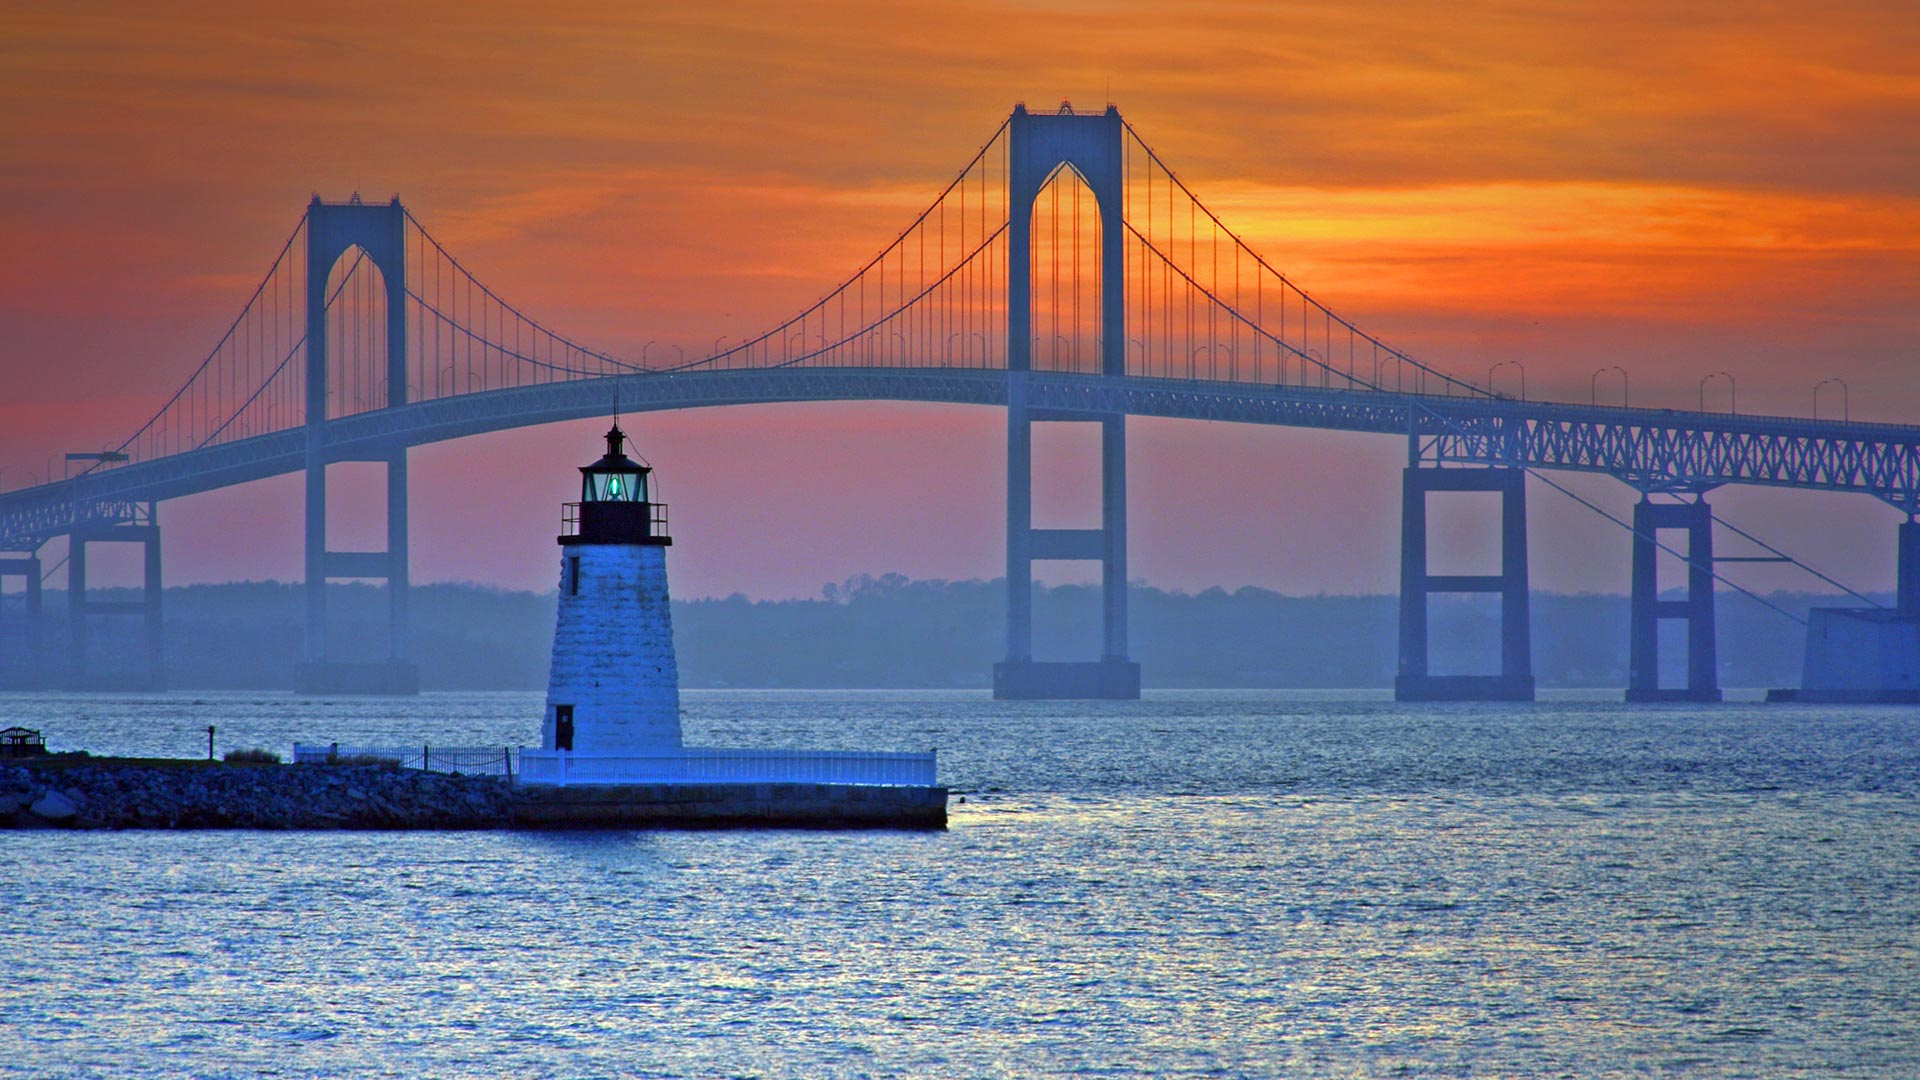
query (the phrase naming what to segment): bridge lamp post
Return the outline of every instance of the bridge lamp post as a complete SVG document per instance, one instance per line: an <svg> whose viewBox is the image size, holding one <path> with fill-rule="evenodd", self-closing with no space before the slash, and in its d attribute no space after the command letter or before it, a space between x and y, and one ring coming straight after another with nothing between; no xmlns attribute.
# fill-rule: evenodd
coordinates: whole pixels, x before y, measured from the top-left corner
<svg viewBox="0 0 1920 1080"><path fill-rule="evenodd" d="M943 361L946 366L951 366L952 358L952 350L951 348L953 340L961 336L959 332L950 333L945 343L944 356Z"/></svg>
<svg viewBox="0 0 1920 1080"><path fill-rule="evenodd" d="M1850 389L1846 381L1837 377L1833 377L1822 380L1813 387L1813 419L1819 419L1819 407L1820 389L1829 384L1837 384L1841 389L1843 397L1843 420L1850 420Z"/></svg>
<svg viewBox="0 0 1920 1080"><path fill-rule="evenodd" d="M1494 392L1494 373L1499 370L1508 366L1512 366L1518 370L1520 391L1519 400L1523 402L1527 399L1526 392L1526 371L1524 365L1518 360L1507 360L1494 364L1488 369L1487 386L1489 392Z"/></svg>
<svg viewBox="0 0 1920 1080"><path fill-rule="evenodd" d="M987 339L985 335L979 332L973 332L970 337L979 339L980 345L979 351L982 367L987 366L989 355L989 351Z"/></svg>
<svg viewBox="0 0 1920 1080"><path fill-rule="evenodd" d="M1725 370L1711 373L1702 377L1699 383L1699 411L1705 412L1704 389L1708 382L1715 379L1724 377L1729 385L1729 415L1737 415L1737 385L1733 376Z"/></svg>
<svg viewBox="0 0 1920 1080"><path fill-rule="evenodd" d="M1626 370L1618 365L1610 365L1595 370L1590 379L1590 404L1597 405L1597 380L1599 375L1610 371L1619 373L1622 378L1622 408L1627 407L1629 398L1628 393L1629 382Z"/></svg>
<svg viewBox="0 0 1920 1080"><path fill-rule="evenodd" d="M653 345L657 342L650 339L643 345L642 358L642 366L647 365L647 360L648 352Z"/></svg>

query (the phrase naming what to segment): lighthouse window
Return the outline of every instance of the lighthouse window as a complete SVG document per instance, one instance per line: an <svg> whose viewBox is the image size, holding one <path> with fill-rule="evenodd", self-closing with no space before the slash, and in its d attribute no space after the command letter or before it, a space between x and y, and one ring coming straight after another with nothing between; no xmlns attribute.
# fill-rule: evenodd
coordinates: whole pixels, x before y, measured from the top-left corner
<svg viewBox="0 0 1920 1080"><path fill-rule="evenodd" d="M645 471L622 471L618 472L588 472L583 481L583 501L600 502L642 502L647 501Z"/></svg>
<svg viewBox="0 0 1920 1080"><path fill-rule="evenodd" d="M565 575L565 589L568 595L579 595L580 564L579 556L570 556L566 558Z"/></svg>

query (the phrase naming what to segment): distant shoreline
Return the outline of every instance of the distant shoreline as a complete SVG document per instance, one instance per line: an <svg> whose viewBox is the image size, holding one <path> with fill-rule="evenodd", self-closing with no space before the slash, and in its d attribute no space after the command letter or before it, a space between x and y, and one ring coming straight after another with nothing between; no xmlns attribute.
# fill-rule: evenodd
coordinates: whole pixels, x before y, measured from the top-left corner
<svg viewBox="0 0 1920 1080"><path fill-rule="evenodd" d="M851 579L811 600L700 599L673 603L675 639L684 689L985 689L1004 650L1004 589L997 581L919 581L884 575ZM1147 689L1318 690L1391 687L1396 669L1398 600L1393 596L1292 596L1255 588L1178 593L1136 584L1131 591L1132 651ZM304 587L283 582L173 587L164 593L166 685L189 690L290 691L302 649ZM545 688L556 597L462 583L413 588L413 658L428 690L523 691ZM1627 685L1627 599L1621 596L1533 594L1533 668L1539 687L1608 689ZM1744 597L1722 594L1718 605L1722 686L1798 686L1806 641L1804 627ZM1053 659L1091 655L1097 589L1064 585L1036 589L1034 655ZM1430 628L1436 669L1471 672L1491 658L1496 611L1451 600L1434 603ZM332 586L330 609L343 660L386 646L387 615L381 589L364 585ZM29 668L18 650L0 651L0 689L68 686L65 605L55 594L46 600L40 666ZM95 674L112 677L112 658L139 656L137 619L95 627ZM1769 600L1795 613L1843 601L1814 594L1772 594ZM102 601L131 595L103 588Z"/></svg>

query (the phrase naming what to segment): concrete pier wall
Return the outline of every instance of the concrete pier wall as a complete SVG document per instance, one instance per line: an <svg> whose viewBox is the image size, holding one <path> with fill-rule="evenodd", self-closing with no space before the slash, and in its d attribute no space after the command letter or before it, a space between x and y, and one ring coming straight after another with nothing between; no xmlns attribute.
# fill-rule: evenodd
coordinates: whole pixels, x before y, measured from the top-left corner
<svg viewBox="0 0 1920 1080"><path fill-rule="evenodd" d="M516 791L514 824L526 828L737 828L741 827L838 829L869 828L938 829L946 827L947 788L939 787L793 783L601 784L564 787L529 785Z"/></svg>
<svg viewBox="0 0 1920 1080"><path fill-rule="evenodd" d="M933 786L783 783L720 783L514 787L499 777L452 775L360 765L239 765L189 760L111 759L60 755L0 762L0 828L183 829L228 828L280 830L341 829L440 830L456 829L729 828L874 828L937 829L945 826L947 789Z"/></svg>

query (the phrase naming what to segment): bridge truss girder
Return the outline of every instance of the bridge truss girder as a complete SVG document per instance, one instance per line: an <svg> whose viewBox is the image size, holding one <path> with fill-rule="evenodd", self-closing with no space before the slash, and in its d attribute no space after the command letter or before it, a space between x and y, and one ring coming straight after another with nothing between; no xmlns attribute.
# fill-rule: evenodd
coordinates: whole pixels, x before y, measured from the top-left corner
<svg viewBox="0 0 1920 1080"><path fill-rule="evenodd" d="M1399 435L1418 434L1423 458L1453 463L1498 464L1616 476L1641 489L1663 483L1732 484L1869 494L1905 511L1920 506L1920 427L1452 398L1033 371L1027 377L1030 407L1052 413L1162 417ZM630 412L799 402L869 400L1005 406L1006 374L996 369L793 368L612 376L459 395L332 419L325 424L320 451L328 461L360 460L399 448L602 415L618 382L621 408ZM0 550L32 550L90 520L125 520L134 502L171 499L301 470L306 466L306 433L294 430L253 437L0 495Z"/></svg>

